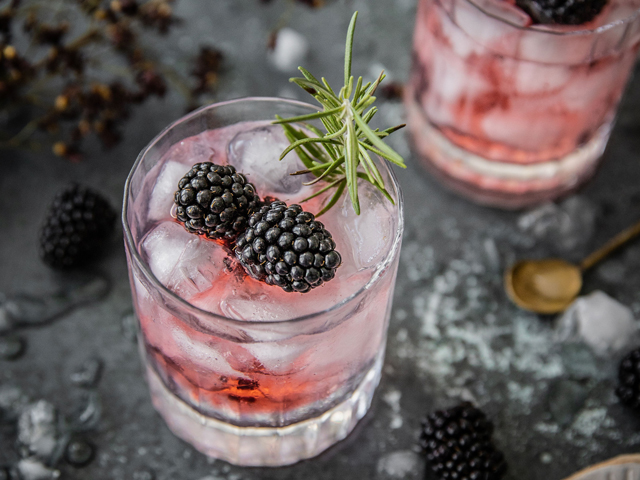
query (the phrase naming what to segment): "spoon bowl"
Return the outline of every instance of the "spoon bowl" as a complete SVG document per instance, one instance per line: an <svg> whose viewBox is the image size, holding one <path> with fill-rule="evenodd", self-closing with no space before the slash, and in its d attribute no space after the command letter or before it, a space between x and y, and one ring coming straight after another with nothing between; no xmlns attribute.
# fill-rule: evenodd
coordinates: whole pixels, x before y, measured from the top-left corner
<svg viewBox="0 0 640 480"><path fill-rule="evenodd" d="M582 271L579 267L561 259L544 259L540 260L526 260L515 263L505 274L505 285L507 293L513 302L522 308L543 314L552 314L564 311L578 295L582 287Z"/></svg>

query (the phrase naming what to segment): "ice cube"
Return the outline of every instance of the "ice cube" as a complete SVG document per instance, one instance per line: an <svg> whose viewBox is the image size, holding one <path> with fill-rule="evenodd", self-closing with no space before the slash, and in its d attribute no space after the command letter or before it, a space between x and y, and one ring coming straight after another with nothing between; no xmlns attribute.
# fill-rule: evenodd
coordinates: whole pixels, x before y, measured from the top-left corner
<svg viewBox="0 0 640 480"><path fill-rule="evenodd" d="M532 22L531 18L522 9L511 3L503 0L477 0L475 4L490 15L504 20L513 25L524 27L529 26Z"/></svg>
<svg viewBox="0 0 640 480"><path fill-rule="evenodd" d="M352 258L357 270L361 270L374 267L382 261L395 235L394 206L382 194L379 190L369 183L362 181L359 185L360 215L355 215L349 195L344 195L340 201L336 215L332 212L327 215L327 228L332 232L339 252L347 257L343 259L343 269L349 262L348 258Z"/></svg>
<svg viewBox="0 0 640 480"><path fill-rule="evenodd" d="M18 442L25 447L29 453L44 461L48 461L53 457L56 452L60 438L58 423L59 421L57 412L53 405L44 400L40 400L27 406L21 414L18 420Z"/></svg>
<svg viewBox="0 0 640 480"><path fill-rule="evenodd" d="M308 176L291 176L290 174L305 168L296 152L291 152L283 160L277 161L281 154L290 145L280 125L268 125L238 133L228 145L228 162L247 175L248 179L262 196L271 194L277 196L284 201L299 201L304 197L297 195L312 190L303 186L303 182L308 181Z"/></svg>
<svg viewBox="0 0 640 480"><path fill-rule="evenodd" d="M520 94L534 94L543 93L547 95L554 91L562 89L569 81L573 73L572 70L563 65L547 65L538 63L526 62L518 62L514 76L516 91Z"/></svg>
<svg viewBox="0 0 640 480"><path fill-rule="evenodd" d="M194 236L186 231L182 226L175 222L169 221L161 224L147 234L142 243L141 248L144 256L151 270L159 281L165 285L169 283L172 273L179 261L182 254L189 242Z"/></svg>
<svg viewBox="0 0 640 480"><path fill-rule="evenodd" d="M275 44L273 49L269 54L269 59L275 67L281 71L286 72L296 71L297 67L302 63L309 50L309 46L308 42L304 36L293 29L285 27L279 30L275 38Z"/></svg>
<svg viewBox="0 0 640 480"><path fill-rule="evenodd" d="M225 269L224 260L227 256L226 251L219 245L204 238L193 236L186 245L166 286L181 296L186 299L209 288L215 280Z"/></svg>
<svg viewBox="0 0 640 480"><path fill-rule="evenodd" d="M386 478L397 479L423 478L420 474L421 466L422 462L418 454L409 450L402 450L389 453L378 460L377 467L377 471Z"/></svg>
<svg viewBox="0 0 640 480"><path fill-rule="evenodd" d="M146 236L142 243L142 250L145 258L154 274L162 284L187 300L192 296L209 288L214 280L225 268L223 262L227 255L223 247L214 242L187 232L182 226L175 222L166 222L159 225Z"/></svg>
<svg viewBox="0 0 640 480"><path fill-rule="evenodd" d="M57 281L57 288L55 292L19 293L9 297L0 294L0 333L16 327L25 326L32 326L45 324L76 308L102 299L109 293L111 286L109 279L99 274L69 273Z"/></svg>
<svg viewBox="0 0 640 480"><path fill-rule="evenodd" d="M273 342L255 343L245 344L245 348L264 366L268 373L277 375L282 374L291 374L304 368L308 362L304 362L305 355L310 352L309 345L303 338L293 338L279 343Z"/></svg>
<svg viewBox="0 0 640 480"><path fill-rule="evenodd" d="M190 143L191 150L190 151L191 159L190 164L192 165L203 162L216 162L216 151L205 136L206 132L205 133L195 137L193 139Z"/></svg>
<svg viewBox="0 0 640 480"><path fill-rule="evenodd" d="M27 458L19 461L17 465L17 469L20 475L20 478L24 480L52 480L60 478L61 474L59 470L51 469L39 461L35 458Z"/></svg>
<svg viewBox="0 0 640 480"><path fill-rule="evenodd" d="M518 226L522 231L533 235L536 239L546 241L563 251L570 251L587 242L594 233L597 216L596 207L586 198L579 196L573 196L559 204L551 203L546 203L522 215L518 220Z"/></svg>
<svg viewBox="0 0 640 480"><path fill-rule="evenodd" d="M170 210L174 203L174 195L178 187L178 182L185 174L189 169L184 164L173 161L170 161L164 164L158 176L150 196L148 211L148 220L155 221L168 220L170 217Z"/></svg>
<svg viewBox="0 0 640 480"><path fill-rule="evenodd" d="M619 351L635 340L638 329L631 310L601 291L596 291L590 295L578 298L559 319L557 335L561 341L582 340L592 348L597 354L602 355Z"/></svg>
<svg viewBox="0 0 640 480"><path fill-rule="evenodd" d="M223 314L228 317L240 320L248 320L275 321L295 318L301 313L296 310L294 302L283 299L278 287L267 287L269 290L265 292L256 294L247 293L234 290L228 292L228 295L221 302L220 307Z"/></svg>
<svg viewBox="0 0 640 480"><path fill-rule="evenodd" d="M191 166L197 163L209 161L215 161L216 151L215 145L210 142L211 133L207 132L200 133L202 134L187 138L173 145L164 156L163 160L166 164L173 163L181 163L183 170L185 166Z"/></svg>
<svg viewBox="0 0 640 480"><path fill-rule="evenodd" d="M229 363L226 358L225 352L218 352L213 343L204 344L195 339L191 338L186 331L179 327L175 327L171 333L171 337L175 345L176 351L171 354L176 354L181 356L196 364L199 370L205 369L215 373L216 375L229 376L237 375L237 373Z"/></svg>
<svg viewBox="0 0 640 480"><path fill-rule="evenodd" d="M498 0L480 0L480 6L491 15L481 18L478 8L474 3L457 3L454 11L455 21L461 31L459 35L466 35L483 47L504 55L517 53L517 45L516 38L518 34L518 30L504 23L501 18L512 24L523 26L530 24L531 20L524 12L514 5Z"/></svg>

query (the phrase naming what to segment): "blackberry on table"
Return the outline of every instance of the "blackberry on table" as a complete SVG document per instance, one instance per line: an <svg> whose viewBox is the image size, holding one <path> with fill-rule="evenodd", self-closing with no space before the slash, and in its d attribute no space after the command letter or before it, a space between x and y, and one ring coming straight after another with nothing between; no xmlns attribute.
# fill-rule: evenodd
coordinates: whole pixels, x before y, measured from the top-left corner
<svg viewBox="0 0 640 480"><path fill-rule="evenodd" d="M598 15L606 4L607 0L516 0L516 5L526 12L532 19L534 23L546 24L580 25L590 21Z"/></svg>
<svg viewBox="0 0 640 480"><path fill-rule="evenodd" d="M423 420L420 441L420 445L427 458L428 463L438 478L445 480L498 480L505 474L507 467L502 453L495 448L491 440L493 425L486 417L482 411L476 408L467 401L449 410L441 410L430 414Z"/></svg>
<svg viewBox="0 0 640 480"><path fill-rule="evenodd" d="M234 166L223 166L208 162L194 164L179 182L178 189L175 193L174 202L177 207L176 212L177 218L190 233L202 235L212 239L222 239L233 241L247 227L249 216L260 206L260 201L252 184L247 182L246 177L242 174L237 172Z"/></svg>
<svg viewBox="0 0 640 480"><path fill-rule="evenodd" d="M636 410L640 410L640 347L626 354L620 363L618 377L619 383L616 389L616 394L622 403Z"/></svg>
<svg viewBox="0 0 640 480"><path fill-rule="evenodd" d="M115 228L116 213L107 200L96 192L84 186L73 184L58 193L54 199L46 216L40 235L40 255L44 262L55 268L67 268L77 266L86 261L93 260L102 252Z"/></svg>
<svg viewBox="0 0 640 480"><path fill-rule="evenodd" d="M321 222L316 221L314 215L305 211L298 205L287 206L283 201L274 201L268 205L264 206L250 217L247 230L238 237L235 250L237 258L251 276L270 285L276 285L288 292L294 291L304 293L334 278L336 269L340 266L342 260L330 233L326 230Z"/></svg>

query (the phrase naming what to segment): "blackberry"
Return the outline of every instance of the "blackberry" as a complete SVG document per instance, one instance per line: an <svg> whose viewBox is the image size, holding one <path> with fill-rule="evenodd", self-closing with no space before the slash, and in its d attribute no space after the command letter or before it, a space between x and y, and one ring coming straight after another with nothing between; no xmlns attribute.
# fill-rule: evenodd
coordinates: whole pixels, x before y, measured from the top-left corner
<svg viewBox="0 0 640 480"><path fill-rule="evenodd" d="M57 194L50 207L40 234L40 255L44 262L54 268L67 268L77 266L86 261L92 260L102 253L115 226L116 213L107 200L96 192L84 186L73 184Z"/></svg>
<svg viewBox="0 0 640 480"><path fill-rule="evenodd" d="M434 473L442 480L498 480L503 476L507 468L502 453L495 449L491 441L493 426L483 413L468 402L465 402L448 410L437 411L427 416L422 425L420 444Z"/></svg>
<svg viewBox="0 0 640 480"><path fill-rule="evenodd" d="M516 0L516 5L526 12L532 19L534 23L544 24L580 25L590 21L598 15L606 4L607 0Z"/></svg>
<svg viewBox="0 0 640 480"><path fill-rule="evenodd" d="M249 216L260 206L260 201L252 184L247 182L246 177L242 174L237 172L234 166L223 166L208 162L194 164L191 168L179 182L178 189L175 193L174 202L177 206L176 212L177 218L190 233L202 235L212 239L221 239L233 241L247 226Z"/></svg>
<svg viewBox="0 0 640 480"><path fill-rule="evenodd" d="M640 410L640 348L637 348L626 355L620 363L618 376L619 384L615 392L622 403L636 410Z"/></svg>
<svg viewBox="0 0 640 480"><path fill-rule="evenodd" d="M251 276L270 285L276 285L288 292L296 291L304 293L334 278L336 269L341 265L341 256L335 249L335 244L330 233L326 230L321 222L316 221L313 214L306 212L298 205L287 206L283 201L274 201L268 205L264 206L250 217L247 230L237 238L235 251L237 258Z"/></svg>

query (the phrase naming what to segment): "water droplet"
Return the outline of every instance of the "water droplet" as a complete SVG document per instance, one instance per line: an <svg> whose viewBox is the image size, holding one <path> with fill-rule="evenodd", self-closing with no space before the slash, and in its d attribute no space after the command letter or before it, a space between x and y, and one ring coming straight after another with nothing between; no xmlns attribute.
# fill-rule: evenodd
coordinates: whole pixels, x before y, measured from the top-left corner
<svg viewBox="0 0 640 480"><path fill-rule="evenodd" d="M132 343L136 343L137 335L138 324L136 316L133 312L128 312L130 313L125 314L121 320L122 332L123 336Z"/></svg>
<svg viewBox="0 0 640 480"><path fill-rule="evenodd" d="M0 338L0 359L9 360L15 360L21 357L24 353L26 348L26 344L25 340L21 337L14 335L2 335Z"/></svg>
<svg viewBox="0 0 640 480"><path fill-rule="evenodd" d="M76 467L82 467L87 465L94 459L95 449L93 445L83 440L77 440L77 439L70 442L67 447L65 455L67 462Z"/></svg>
<svg viewBox="0 0 640 480"><path fill-rule="evenodd" d="M99 396L96 391L91 391L83 395L80 405L77 407L71 423L71 428L73 431L80 432L91 430L96 427L101 417L102 408Z"/></svg>
<svg viewBox="0 0 640 480"><path fill-rule="evenodd" d="M70 378L73 383L81 387L87 388L91 388L96 386L100 378L103 366L102 360L96 357L88 359L73 372Z"/></svg>

